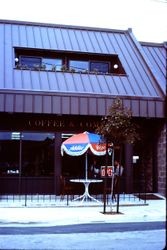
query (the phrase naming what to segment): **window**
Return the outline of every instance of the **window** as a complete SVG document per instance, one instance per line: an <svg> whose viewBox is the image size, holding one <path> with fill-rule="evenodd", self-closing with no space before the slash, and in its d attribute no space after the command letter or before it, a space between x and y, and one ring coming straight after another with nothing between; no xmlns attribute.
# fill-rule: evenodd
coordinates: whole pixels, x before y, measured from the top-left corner
<svg viewBox="0 0 167 250"><path fill-rule="evenodd" d="M20 133L18 132L0 132L0 172L0 176L11 175L19 175L19 159L20 141Z"/></svg>
<svg viewBox="0 0 167 250"><path fill-rule="evenodd" d="M71 51L57 51L51 50L35 49L19 48L15 48L15 64L16 68L21 69L41 70L52 71L59 71L79 73L106 74L124 75L125 71L119 59L118 55L104 54L90 53L86 53Z"/></svg>
<svg viewBox="0 0 167 250"><path fill-rule="evenodd" d="M90 71L102 73L109 73L109 63L107 62L90 62Z"/></svg>
<svg viewBox="0 0 167 250"><path fill-rule="evenodd" d="M91 62L85 61L73 60L69 60L69 68L70 70L74 70L74 72L88 72L105 73L109 73L109 62L99 62L93 61L95 62L89 61Z"/></svg>
<svg viewBox="0 0 167 250"><path fill-rule="evenodd" d="M89 70L89 65L88 61L71 60L69 62L69 68L70 70L74 70L76 72L85 72Z"/></svg>
<svg viewBox="0 0 167 250"><path fill-rule="evenodd" d="M19 64L22 68L27 69L36 69L53 70L61 70L62 64L62 60L60 59L44 58L37 57L33 56L34 57L28 56L20 56Z"/></svg>
<svg viewBox="0 0 167 250"><path fill-rule="evenodd" d="M36 67L40 67L41 65L41 58L37 57L24 56L20 56L20 60L18 61L20 61L20 65L22 65L22 67L30 69L34 69Z"/></svg>
<svg viewBox="0 0 167 250"><path fill-rule="evenodd" d="M42 64L45 68L47 70L52 70L54 69L60 71L62 67L62 59L45 58L42 58Z"/></svg>
<svg viewBox="0 0 167 250"><path fill-rule="evenodd" d="M25 176L49 176L54 174L54 143L55 139L54 134L50 133L37 133L23 132L22 135L22 175Z"/></svg>
<svg viewBox="0 0 167 250"><path fill-rule="evenodd" d="M18 132L12 131L14 132L0 132L0 176L14 175L31 176L49 176L54 174L54 149L55 137L53 133L36 133L22 132Z"/></svg>

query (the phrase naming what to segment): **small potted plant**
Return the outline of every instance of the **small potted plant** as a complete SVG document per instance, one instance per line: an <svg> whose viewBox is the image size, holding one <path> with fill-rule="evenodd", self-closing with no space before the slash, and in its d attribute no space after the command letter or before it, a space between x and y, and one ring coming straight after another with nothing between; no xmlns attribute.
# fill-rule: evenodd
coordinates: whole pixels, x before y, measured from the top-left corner
<svg viewBox="0 0 167 250"><path fill-rule="evenodd" d="M67 68L65 64L63 66L62 64L61 71L65 72L66 70L67 72Z"/></svg>
<svg viewBox="0 0 167 250"><path fill-rule="evenodd" d="M56 65L52 65L52 66L51 70L55 72L56 70Z"/></svg>

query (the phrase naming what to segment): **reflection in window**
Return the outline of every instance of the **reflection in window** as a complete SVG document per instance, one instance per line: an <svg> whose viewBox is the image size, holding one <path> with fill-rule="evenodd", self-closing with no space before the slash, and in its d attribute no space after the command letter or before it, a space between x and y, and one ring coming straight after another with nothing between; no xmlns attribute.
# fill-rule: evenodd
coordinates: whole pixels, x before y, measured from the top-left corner
<svg viewBox="0 0 167 250"><path fill-rule="evenodd" d="M109 63L107 62L91 62L90 65L90 71L102 73L108 73L109 71Z"/></svg>
<svg viewBox="0 0 167 250"><path fill-rule="evenodd" d="M74 60L70 60L69 62L69 66L70 70L74 70L76 72L84 72L88 71L89 67L88 61L82 61Z"/></svg>
<svg viewBox="0 0 167 250"><path fill-rule="evenodd" d="M35 69L52 70L61 70L62 64L62 59L50 58L46 58L31 56L20 56L19 64L21 68L22 67L26 69Z"/></svg>
<svg viewBox="0 0 167 250"><path fill-rule="evenodd" d="M47 70L56 70L60 71L62 67L62 60L60 59L44 58L42 58L42 64L45 68Z"/></svg>
<svg viewBox="0 0 167 250"><path fill-rule="evenodd" d="M65 72L67 71L74 72L89 73L110 74L122 75L126 74L126 73L119 58L117 54L90 53L84 52L84 53L72 51L53 50L45 49L26 48L26 49L17 47L13 50L15 50L15 67L18 69L44 70L53 71L61 71Z"/></svg>
<svg viewBox="0 0 167 250"><path fill-rule="evenodd" d="M23 67L30 69L34 69L36 67L40 67L41 65L41 58L39 57L23 56L20 56L20 65Z"/></svg>
<svg viewBox="0 0 167 250"><path fill-rule="evenodd" d="M55 138L53 133L23 133L12 131L14 132L0 132L0 175L7 175L36 176L46 176L53 175L54 169L54 142Z"/></svg>
<svg viewBox="0 0 167 250"><path fill-rule="evenodd" d="M22 141L23 139L22 146L22 175L27 176L46 176L53 175L54 173L54 134L46 133L23 133L22 136Z"/></svg>
<svg viewBox="0 0 167 250"><path fill-rule="evenodd" d="M16 132L0 132L0 175L19 175L19 161L20 143L20 133Z"/></svg>

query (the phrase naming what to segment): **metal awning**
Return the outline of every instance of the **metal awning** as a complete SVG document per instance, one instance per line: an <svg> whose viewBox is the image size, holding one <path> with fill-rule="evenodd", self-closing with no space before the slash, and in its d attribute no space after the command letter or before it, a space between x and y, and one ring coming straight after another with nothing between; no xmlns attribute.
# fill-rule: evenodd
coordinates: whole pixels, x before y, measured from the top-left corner
<svg viewBox="0 0 167 250"><path fill-rule="evenodd" d="M62 93L62 94L34 92L6 92L2 93L1 91L0 96L0 112L33 113L45 114L76 115L92 115L103 116L107 114L108 109L112 104L115 97L107 95L82 95L84 94L77 95L74 93L70 95ZM131 98L124 96L120 96L123 101L124 106L128 107L132 110L133 116L138 117L154 117L161 118L165 117L165 112L164 101L159 98Z"/></svg>

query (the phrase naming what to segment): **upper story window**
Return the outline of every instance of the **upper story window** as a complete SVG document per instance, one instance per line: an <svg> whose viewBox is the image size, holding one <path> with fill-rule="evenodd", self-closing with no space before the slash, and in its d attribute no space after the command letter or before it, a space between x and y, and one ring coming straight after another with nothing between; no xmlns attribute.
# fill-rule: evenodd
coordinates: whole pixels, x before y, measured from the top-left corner
<svg viewBox="0 0 167 250"><path fill-rule="evenodd" d="M20 64L23 68L32 69L38 66L39 68L41 64L41 58L37 57L25 56L20 56L19 61Z"/></svg>
<svg viewBox="0 0 167 250"><path fill-rule="evenodd" d="M69 60L69 68L71 71L78 72L88 72L89 70L89 62L87 61L71 60Z"/></svg>
<svg viewBox="0 0 167 250"><path fill-rule="evenodd" d="M109 69L109 62L98 62L94 61L96 62L90 62L90 71L102 73L109 73L110 72Z"/></svg>
<svg viewBox="0 0 167 250"><path fill-rule="evenodd" d="M105 62L89 61L85 61L73 60L69 60L69 69L74 72L84 72L101 73L110 73L109 68L109 62Z"/></svg>
<svg viewBox="0 0 167 250"><path fill-rule="evenodd" d="M27 56L21 55L18 60L19 64L18 64L20 68L25 69L38 70L36 69L51 70L61 70L62 64L62 59L45 58L32 56ZM17 64L17 59L16 62Z"/></svg>
<svg viewBox="0 0 167 250"><path fill-rule="evenodd" d="M52 70L56 69L54 70L58 70L60 71L62 67L62 59L48 58L42 58L42 64L45 68L47 70Z"/></svg>
<svg viewBox="0 0 167 250"><path fill-rule="evenodd" d="M120 61L118 55L98 54L89 53L73 52L73 53L65 51L57 51L33 49L21 48L15 48L15 67L21 69L41 70L52 71L61 71L81 73L112 74L120 75L125 74L125 70L124 70Z"/></svg>

